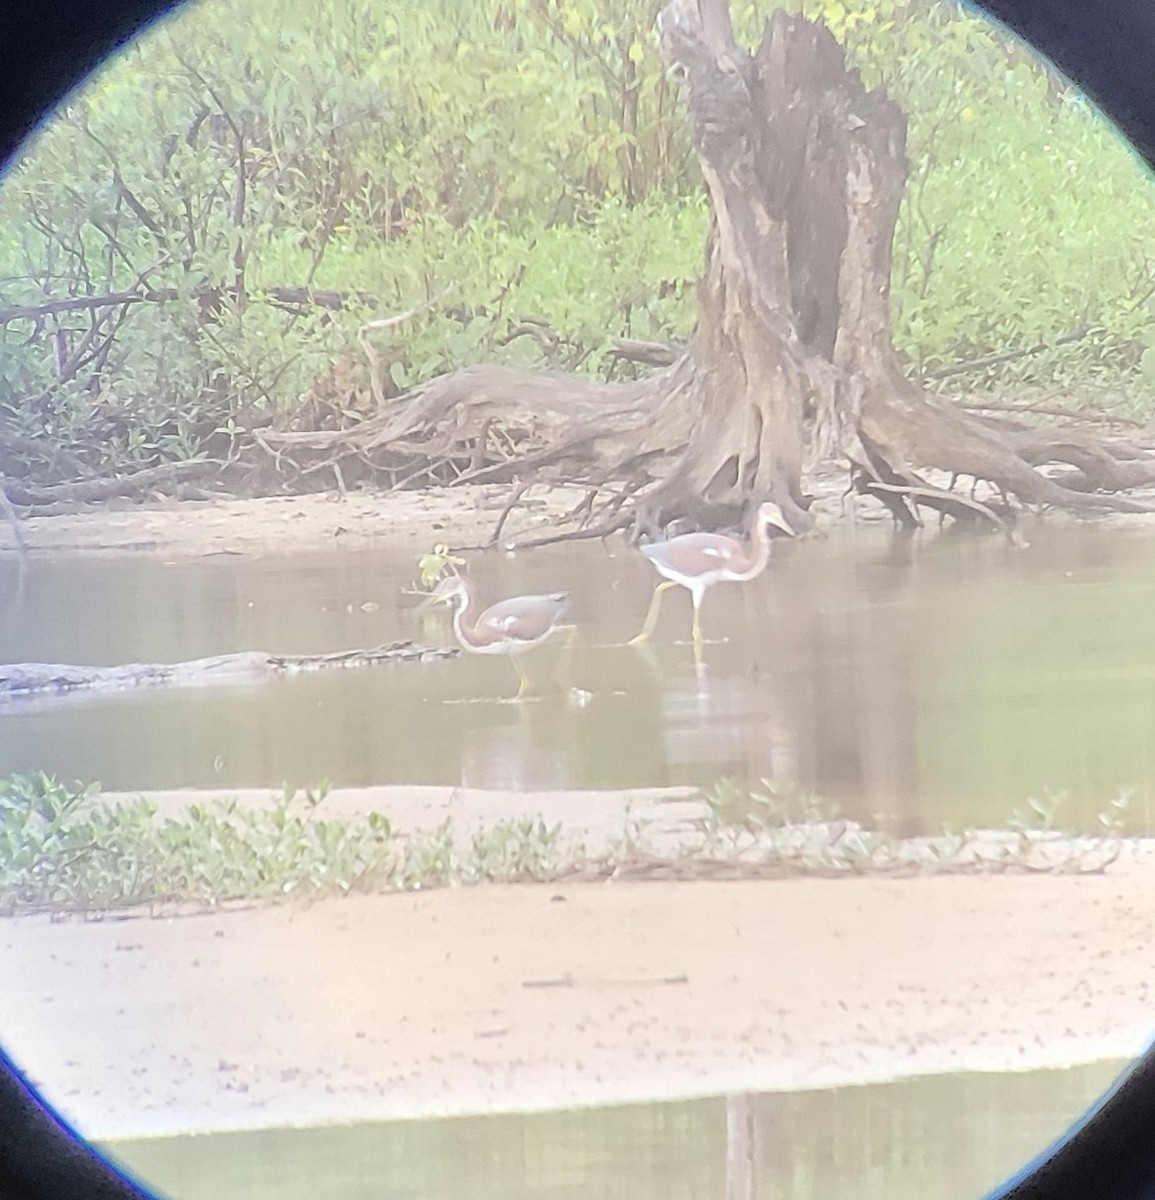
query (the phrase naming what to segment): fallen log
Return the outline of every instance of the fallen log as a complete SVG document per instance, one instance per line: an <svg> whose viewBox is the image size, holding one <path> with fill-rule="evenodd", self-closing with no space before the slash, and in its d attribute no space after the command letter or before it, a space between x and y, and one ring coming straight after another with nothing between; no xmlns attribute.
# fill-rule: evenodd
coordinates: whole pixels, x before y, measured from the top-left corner
<svg viewBox="0 0 1155 1200"><path fill-rule="evenodd" d="M240 652L175 663L136 663L117 666L88 666L36 663L20 663L0 666L0 704L82 692L116 693L149 686L192 687L251 683L287 675L335 668L352 669L399 661L429 661L457 656L458 649L426 647L406 640L371 648L317 655L275 655L261 651Z"/></svg>
<svg viewBox="0 0 1155 1200"><path fill-rule="evenodd" d="M61 503L94 503L125 496L139 497L154 489L167 490L178 484L219 474L224 464L217 460L197 460L164 463L119 476L100 477L37 487L7 477L2 484L9 503L25 508Z"/></svg>

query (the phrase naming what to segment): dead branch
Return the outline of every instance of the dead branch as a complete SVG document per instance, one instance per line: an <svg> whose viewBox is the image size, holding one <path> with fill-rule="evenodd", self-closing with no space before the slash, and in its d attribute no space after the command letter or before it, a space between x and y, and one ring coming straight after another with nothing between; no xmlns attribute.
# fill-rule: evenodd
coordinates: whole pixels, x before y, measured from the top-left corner
<svg viewBox="0 0 1155 1200"><path fill-rule="evenodd" d="M490 548L497 545L508 518L528 490L532 485L532 481L527 479L518 484L513 490L508 500L504 506L495 525L494 529L485 547Z"/></svg>
<svg viewBox="0 0 1155 1200"><path fill-rule="evenodd" d="M622 515L597 526L585 525L580 528L557 533L530 537L515 543L518 550L536 548L578 540L603 539L633 527L634 519L631 515Z"/></svg>
<svg viewBox="0 0 1155 1200"><path fill-rule="evenodd" d="M555 370L560 364L560 339L556 330L547 321L527 318L521 320L510 329L506 335L499 340L499 345L508 345L520 337L527 336L537 342L550 368Z"/></svg>
<svg viewBox="0 0 1155 1200"><path fill-rule="evenodd" d="M1008 350L954 363L924 374L924 379L930 381L938 381L962 374L982 371L1037 355L1046 351L1077 343L1086 338L1092 330L1090 326L1082 325L1048 343L1039 343L1031 347Z"/></svg>
<svg viewBox="0 0 1155 1200"><path fill-rule="evenodd" d="M91 312L111 308L149 303L167 303L187 298L187 294L171 288L145 289L63 298L34 305L23 305L0 309L0 326L23 320L40 320L47 316L86 311ZM269 288L247 294L246 299L280 305L311 306L340 311L352 303L375 306L381 302L375 295L358 291L348 292L307 287L284 286ZM210 301L216 306L231 289L215 289L206 287L193 291L192 298L198 301Z"/></svg>
<svg viewBox="0 0 1155 1200"><path fill-rule="evenodd" d="M363 323L357 333L357 340L369 364L371 392L378 411L384 408L387 402L384 383L384 367L382 359L369 340L369 333L396 328L434 307L449 295L458 285L454 283L449 285L434 297L401 313Z"/></svg>
<svg viewBox="0 0 1155 1200"><path fill-rule="evenodd" d="M1117 414L1094 410L1073 408L1041 403L1007 401L1002 403L992 402L963 402L960 407L969 412L987 412L1007 414L1026 414L1048 416L1080 423L1125 426L1142 430L1144 422Z"/></svg>
<svg viewBox="0 0 1155 1200"><path fill-rule="evenodd" d="M685 345L675 342L666 342L662 343L615 337L611 339L611 347L608 353L611 357L648 366L660 367L671 366L687 352Z"/></svg>

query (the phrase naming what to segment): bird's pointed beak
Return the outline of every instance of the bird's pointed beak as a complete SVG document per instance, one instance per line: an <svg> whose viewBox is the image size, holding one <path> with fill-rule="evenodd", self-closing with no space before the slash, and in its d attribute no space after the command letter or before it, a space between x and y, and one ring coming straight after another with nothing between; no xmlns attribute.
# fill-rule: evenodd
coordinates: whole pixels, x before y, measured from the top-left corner
<svg viewBox="0 0 1155 1200"><path fill-rule="evenodd" d="M793 537L798 532L789 522L780 508L777 504L767 504L763 506L760 514L765 525L774 527Z"/></svg>
<svg viewBox="0 0 1155 1200"><path fill-rule="evenodd" d="M418 606L418 611L423 612L436 608L448 605L450 602L450 597L441 591L441 585L446 581L442 580L440 584L421 601Z"/></svg>

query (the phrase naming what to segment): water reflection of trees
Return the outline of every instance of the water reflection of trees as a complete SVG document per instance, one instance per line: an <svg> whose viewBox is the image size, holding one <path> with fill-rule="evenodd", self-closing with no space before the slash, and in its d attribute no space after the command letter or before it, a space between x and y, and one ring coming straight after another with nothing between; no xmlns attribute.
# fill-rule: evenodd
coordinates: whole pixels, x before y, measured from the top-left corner
<svg viewBox="0 0 1155 1200"><path fill-rule="evenodd" d="M769 768L762 772L839 802L848 815L882 818L888 827L904 833L918 826L916 667L920 634L913 597L914 557L910 538L894 537L872 555L837 553L794 553L780 562L768 595L749 597L751 624L764 630L747 672L764 697L760 747L753 747L750 761Z"/></svg>
<svg viewBox="0 0 1155 1200"><path fill-rule="evenodd" d="M1093 1068L1006 1074L947 1075L883 1085L529 1114L398 1121L122 1142L114 1149L130 1166L174 1195L205 1196L235 1194L242 1179L245 1194L293 1200L316 1196L318 1179L324 1179L328 1194L373 1200L381 1195L470 1197L479 1200L629 1196L633 1200L764 1200L861 1200L982 1194L1044 1147L1097 1096L1112 1074L1110 1063Z"/></svg>
<svg viewBox="0 0 1155 1200"><path fill-rule="evenodd" d="M1030 794L1070 788L1083 825L1091 828L1113 790L1152 779L1150 730L1155 708L1155 628L1147 619L1155 569L1148 541L1040 532L1026 554L991 539L906 538L875 530L780 547L770 571L755 583L712 590L703 616L709 643L698 675L687 640L688 597L673 595L649 655L624 647L648 601L652 577L628 547L608 555L593 547L478 560L478 581L488 596L568 587L582 636L563 687L553 686L561 648L543 648L527 662L542 692L526 705L508 705L513 674L503 662L466 656L451 662L288 680L274 686L209 694L152 695L7 716L0 726L0 755L12 770L42 769L115 787L268 786L285 779L304 784L430 783L532 789L712 784L725 774L752 786L767 776L837 800L847 816L879 816L896 833L957 819L1001 821ZM166 564L155 559L38 561L29 567L23 593L0 577L0 648L16 659L89 662L160 661L255 647L302 654L368 645L404 635L449 642L445 623L425 627L396 599L412 579L412 561L392 555L361 554L329 560L303 558ZM1138 829L1150 824L1141 790L1132 809ZM97 610L87 600L96 590L113 598ZM586 695L575 704L564 689L571 684Z"/></svg>
<svg viewBox="0 0 1155 1200"><path fill-rule="evenodd" d="M815 788L817 792L857 796L862 813L881 816L898 833L912 832L919 823L916 732L918 719L916 669L920 631L911 594L914 579L913 538L896 534L876 556L853 563L855 602L843 612L852 644L849 657L854 669L846 672L846 660L817 648L815 660L824 677L826 695L837 698L838 716L855 736L843 739L847 752L839 759L823 752L822 738L833 722L818 713L812 727L819 737L814 753L816 769ZM838 763L845 773L842 779L832 778L828 764ZM841 691L831 674L844 680Z"/></svg>

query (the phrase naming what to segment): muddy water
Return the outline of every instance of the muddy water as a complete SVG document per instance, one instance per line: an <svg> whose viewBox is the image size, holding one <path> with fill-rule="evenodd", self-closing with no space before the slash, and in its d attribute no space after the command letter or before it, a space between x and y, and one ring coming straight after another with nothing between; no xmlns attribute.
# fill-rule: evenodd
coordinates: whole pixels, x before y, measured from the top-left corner
<svg viewBox="0 0 1155 1200"><path fill-rule="evenodd" d="M581 636L569 658L549 646L526 660L541 693L526 704L509 704L517 679L508 661L479 657L296 677L271 684L7 707L0 715L0 772L35 769L102 782L107 788L303 784L438 783L483 787L606 787L774 778L835 799L844 810L904 831L1004 819L1030 796L1065 796L1062 823L1088 828L1120 789L1131 789L1130 827L1155 833L1155 533L1043 527L1022 551L989 537L897 537L884 530L852 531L781 547L769 572L753 584L719 586L703 606L708 644L698 665L689 644L689 599L680 589L668 595L656 639L647 651L626 647L645 611L655 575L639 554L619 544L560 547L515 557L496 554L477 558L472 571L485 597L568 588ZM368 551L254 559L226 556L168 563L145 556L34 558L21 579L13 562L0 563L0 655L4 660L103 663L176 660L245 649L314 654L404 637L449 644L453 635L443 617L422 617L402 593L416 575L412 560Z"/></svg>
<svg viewBox="0 0 1155 1200"><path fill-rule="evenodd" d="M145 1179L179 1200L247 1200L403 1197L413 1200L584 1200L588 1197L627 1197L631 1200L707 1200L786 1196L799 1200L945 1200L981 1195L1037 1155L1094 1101L1115 1075L1118 1065L1101 1064L1077 1069L1005 1075L958 1075L835 1090L535 1114L418 1121L123 1142L110 1149Z"/></svg>

